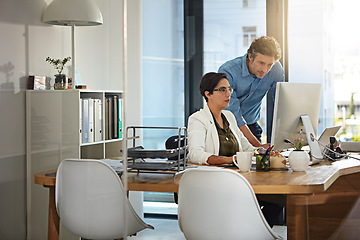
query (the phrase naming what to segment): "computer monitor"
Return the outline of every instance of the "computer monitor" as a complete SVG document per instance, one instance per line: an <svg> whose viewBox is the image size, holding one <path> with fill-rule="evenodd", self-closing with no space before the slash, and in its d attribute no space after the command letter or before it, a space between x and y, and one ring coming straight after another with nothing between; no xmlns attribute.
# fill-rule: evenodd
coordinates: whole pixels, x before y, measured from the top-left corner
<svg viewBox="0 0 360 240"><path fill-rule="evenodd" d="M301 83L279 82L276 87L276 92L275 99L273 120L271 140L271 145L274 145L274 150L281 150L291 148L289 143L284 142L285 138L293 142L300 130L306 133L307 138L304 145L309 144L312 156L316 158L323 158L318 142L316 141L317 137L316 130L318 125L321 97L321 84L317 83Z"/></svg>

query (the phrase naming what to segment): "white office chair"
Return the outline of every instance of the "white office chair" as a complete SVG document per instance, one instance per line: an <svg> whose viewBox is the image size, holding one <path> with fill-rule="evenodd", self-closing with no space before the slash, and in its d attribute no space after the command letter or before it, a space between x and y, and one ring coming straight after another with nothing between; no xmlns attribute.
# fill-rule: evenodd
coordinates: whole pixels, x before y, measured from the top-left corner
<svg viewBox="0 0 360 240"><path fill-rule="evenodd" d="M179 189L178 216L180 229L188 240L215 239L249 239L253 240L278 239L283 239L271 229L263 215L259 206L253 190L248 181L240 174L235 171L227 169L215 169L187 169L181 179Z"/></svg>
<svg viewBox="0 0 360 240"><path fill-rule="evenodd" d="M144 223L140 217L135 212L127 198L121 181L118 175L110 166L103 162L98 160L72 159L65 159L59 166L57 172L55 197L57 212L63 225L71 232L83 238L90 239L115 239L124 237L124 204L126 205L127 235L132 235L146 228L155 229L150 225Z"/></svg>

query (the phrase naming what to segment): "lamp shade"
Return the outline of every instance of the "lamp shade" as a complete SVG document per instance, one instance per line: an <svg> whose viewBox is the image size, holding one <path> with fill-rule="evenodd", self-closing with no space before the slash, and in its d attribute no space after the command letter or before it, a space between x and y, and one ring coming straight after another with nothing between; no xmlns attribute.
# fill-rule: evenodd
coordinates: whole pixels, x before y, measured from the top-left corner
<svg viewBox="0 0 360 240"><path fill-rule="evenodd" d="M56 25L69 26L73 25L78 26L86 26L99 25L103 24L103 20L102 15L99 9L93 0L53 0L47 7L44 12L43 17L43 22L49 24Z"/></svg>

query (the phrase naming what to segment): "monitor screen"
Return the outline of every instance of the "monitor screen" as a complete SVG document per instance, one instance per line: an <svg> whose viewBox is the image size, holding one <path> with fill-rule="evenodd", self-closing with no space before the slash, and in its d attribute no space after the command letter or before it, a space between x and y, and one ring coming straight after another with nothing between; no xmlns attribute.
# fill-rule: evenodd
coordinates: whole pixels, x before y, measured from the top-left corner
<svg viewBox="0 0 360 240"><path fill-rule="evenodd" d="M285 139L292 141L294 140L301 130L305 133L306 131L300 116L307 115L311 123L315 136L313 136L317 139L316 131L318 126L321 96L321 83L301 83L279 82L276 87L276 91L274 107L274 111L271 140L271 145L274 145L274 150L282 150L292 147L289 143L284 142ZM308 144L306 140L305 144Z"/></svg>

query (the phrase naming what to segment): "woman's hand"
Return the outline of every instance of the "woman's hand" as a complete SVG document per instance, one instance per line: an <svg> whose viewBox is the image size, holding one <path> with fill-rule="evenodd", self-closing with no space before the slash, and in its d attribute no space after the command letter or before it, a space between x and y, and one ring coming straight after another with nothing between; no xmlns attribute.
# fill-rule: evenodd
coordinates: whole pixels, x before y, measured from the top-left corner
<svg viewBox="0 0 360 240"><path fill-rule="evenodd" d="M233 162L233 160L232 156L230 157L220 156L212 155L208 158L207 163L211 165L228 164Z"/></svg>

